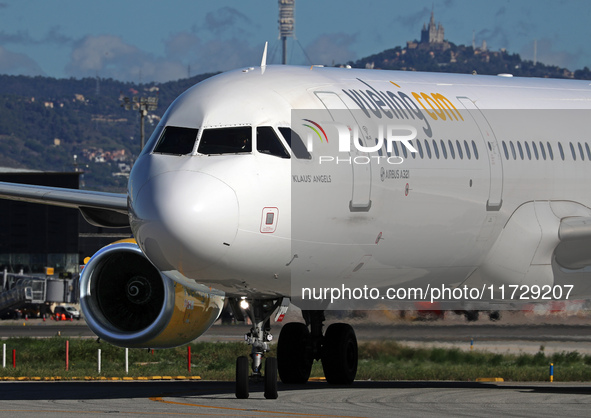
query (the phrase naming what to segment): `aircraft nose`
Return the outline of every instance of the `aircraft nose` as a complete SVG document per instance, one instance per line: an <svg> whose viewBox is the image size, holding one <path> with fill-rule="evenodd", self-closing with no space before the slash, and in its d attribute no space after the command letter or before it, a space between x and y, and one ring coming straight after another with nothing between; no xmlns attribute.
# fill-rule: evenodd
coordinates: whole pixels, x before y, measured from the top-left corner
<svg viewBox="0 0 591 418"><path fill-rule="evenodd" d="M146 182L132 201L132 226L136 240L148 258L162 271L176 270L188 276L206 268L220 259L232 244L236 235L238 226L238 201L234 190L221 180L209 174L191 171L168 171L155 176Z"/></svg>

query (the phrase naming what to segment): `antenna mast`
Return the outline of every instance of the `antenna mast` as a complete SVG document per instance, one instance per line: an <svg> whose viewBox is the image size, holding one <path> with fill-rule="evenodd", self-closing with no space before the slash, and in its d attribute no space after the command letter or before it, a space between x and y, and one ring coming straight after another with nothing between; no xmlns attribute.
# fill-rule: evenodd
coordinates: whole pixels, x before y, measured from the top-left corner
<svg viewBox="0 0 591 418"><path fill-rule="evenodd" d="M295 0L279 0L279 35L282 42L282 63L283 65L287 64L287 37L295 37Z"/></svg>

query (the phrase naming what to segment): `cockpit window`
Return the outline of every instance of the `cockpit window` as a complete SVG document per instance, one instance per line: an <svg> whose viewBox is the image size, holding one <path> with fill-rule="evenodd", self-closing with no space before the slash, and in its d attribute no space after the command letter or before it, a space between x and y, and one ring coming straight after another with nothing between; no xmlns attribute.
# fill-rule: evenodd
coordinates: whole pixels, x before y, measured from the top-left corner
<svg viewBox="0 0 591 418"><path fill-rule="evenodd" d="M192 152L196 139L197 139L198 129L172 126L166 126L153 152L157 153L177 155L186 155Z"/></svg>
<svg viewBox="0 0 591 418"><path fill-rule="evenodd" d="M157 142L161 135L163 130L164 130L164 126L162 125L158 125L155 129L142 150L140 155L143 155L147 153L150 153L154 147L155 143Z"/></svg>
<svg viewBox="0 0 591 418"><path fill-rule="evenodd" d="M245 127L219 128L204 129L202 135L197 152L202 154L211 155L234 153L248 153L252 151L252 128L249 126Z"/></svg>
<svg viewBox="0 0 591 418"><path fill-rule="evenodd" d="M294 131L290 128L286 127L279 127L278 129L283 136L290 147L292 151L296 158L301 159L312 159L312 158L300 136Z"/></svg>
<svg viewBox="0 0 591 418"><path fill-rule="evenodd" d="M261 153L267 154L282 158L290 158L289 153L285 149L272 127L257 127L257 150Z"/></svg>

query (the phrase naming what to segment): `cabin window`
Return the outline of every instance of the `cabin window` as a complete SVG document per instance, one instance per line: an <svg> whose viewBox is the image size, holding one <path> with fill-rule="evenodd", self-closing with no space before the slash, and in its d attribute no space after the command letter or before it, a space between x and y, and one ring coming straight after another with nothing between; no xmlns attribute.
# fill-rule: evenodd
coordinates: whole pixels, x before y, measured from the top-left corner
<svg viewBox="0 0 591 418"><path fill-rule="evenodd" d="M537 147L535 143L536 142L532 142L532 146L536 160L539 160L539 155Z"/></svg>
<svg viewBox="0 0 591 418"><path fill-rule="evenodd" d="M172 126L166 126L153 152L156 153L176 155L184 155L191 154L193 150L197 137L198 129Z"/></svg>
<svg viewBox="0 0 591 418"><path fill-rule="evenodd" d="M547 143L548 153L551 160L553 160L553 151L550 143L548 141Z"/></svg>
<svg viewBox="0 0 591 418"><path fill-rule="evenodd" d="M572 142L569 142L569 144L571 151L572 156L574 161L576 161L576 153L573 145Z"/></svg>
<svg viewBox="0 0 591 418"><path fill-rule="evenodd" d="M248 153L252 152L252 128L249 126L247 127L215 128L205 129L202 134L198 149L197 151L202 154L211 155Z"/></svg>
<svg viewBox="0 0 591 418"><path fill-rule="evenodd" d="M416 160L417 153L418 152L413 152L415 153L411 153L411 154L414 160L415 158ZM416 150L417 146L416 148L413 143L412 140L407 141L409 142L411 146L415 147ZM405 146L404 148L406 148Z"/></svg>
<svg viewBox="0 0 591 418"><path fill-rule="evenodd" d="M401 145L401 147L404 159L406 159L408 157L408 153L407 148L405 145ZM412 141L410 141L408 142L412 144ZM413 155L414 157L414 154Z"/></svg>
<svg viewBox="0 0 591 418"><path fill-rule="evenodd" d="M559 142L558 141L558 146L560 154L562 160L564 161L565 159L564 151L561 143Z"/></svg>
<svg viewBox="0 0 591 418"><path fill-rule="evenodd" d="M506 141L502 141L502 145L506 159L509 160L509 155L507 146L505 142Z"/></svg>
<svg viewBox="0 0 591 418"><path fill-rule="evenodd" d="M436 158L439 159L440 157L439 151L436 140L432 140L433 148Z"/></svg>
<svg viewBox="0 0 591 418"><path fill-rule="evenodd" d="M591 151L589 146L588 143L585 143L585 147L588 159L591 161Z"/></svg>
<svg viewBox="0 0 591 418"><path fill-rule="evenodd" d="M583 149L581 144L579 141L578 146L578 147L580 155L582 161L584 161L585 158L584 155Z"/></svg>
<svg viewBox="0 0 591 418"><path fill-rule="evenodd" d="M398 148L397 141L392 141L394 142L391 142L393 146L394 155L396 156L400 156L400 154ZM405 146L402 146L402 148L405 148Z"/></svg>
<svg viewBox="0 0 591 418"><path fill-rule="evenodd" d="M456 144L458 152L458 155L460 159L463 159L463 154L461 145L459 141L457 140L456 139Z"/></svg>
<svg viewBox="0 0 591 418"><path fill-rule="evenodd" d="M279 138L272 127L257 127L257 151L261 153L283 158L289 159L290 157L289 153L286 151Z"/></svg>
<svg viewBox="0 0 591 418"><path fill-rule="evenodd" d="M447 159L447 152L445 144L446 143L442 140L440 140L441 147L444 158Z"/></svg>
<svg viewBox="0 0 591 418"><path fill-rule="evenodd" d="M467 142L468 141L464 141L464 145L467 158L467 159L471 159L471 155L469 146Z"/></svg>
<svg viewBox="0 0 591 418"><path fill-rule="evenodd" d="M455 159L455 152L453 146L453 144L451 140L448 140L449 149L450 153L452 159Z"/></svg>
<svg viewBox="0 0 591 418"><path fill-rule="evenodd" d="M306 148L303 141L299 135L289 127L279 127L278 129L286 141L294 155L298 159L312 159L311 155Z"/></svg>
<svg viewBox="0 0 591 418"><path fill-rule="evenodd" d="M384 148L383 143L382 145L377 151L378 155L381 157L385 156L384 155ZM375 138L375 145L378 145L379 141L379 139L377 138Z"/></svg>
<svg viewBox="0 0 591 418"><path fill-rule="evenodd" d="M526 152L529 161L530 159L531 161L531 153L529 145L527 141L524 141L524 144Z"/></svg>
<svg viewBox="0 0 591 418"><path fill-rule="evenodd" d="M517 160L516 151L515 152L515 147L512 141L510 141L509 144L510 144L511 152L512 155L514 160Z"/></svg>
<svg viewBox="0 0 591 418"><path fill-rule="evenodd" d="M431 149L429 144L428 140L424 140L426 152L429 159L433 158L432 157Z"/></svg>
<svg viewBox="0 0 591 418"><path fill-rule="evenodd" d="M419 141L418 139L417 142L417 148L421 159L423 159L424 158L424 154L420 139Z"/></svg>
<svg viewBox="0 0 591 418"><path fill-rule="evenodd" d="M546 153L543 143L540 141L539 143L540 149L542 156L543 159L546 160Z"/></svg>
<svg viewBox="0 0 591 418"><path fill-rule="evenodd" d="M479 158L479 156L477 147L474 141L472 139L472 146L475 158L477 161Z"/></svg>
<svg viewBox="0 0 591 418"><path fill-rule="evenodd" d="M524 160L524 155L522 146L520 142L521 141L517 141L518 148L520 156L521 159Z"/></svg>

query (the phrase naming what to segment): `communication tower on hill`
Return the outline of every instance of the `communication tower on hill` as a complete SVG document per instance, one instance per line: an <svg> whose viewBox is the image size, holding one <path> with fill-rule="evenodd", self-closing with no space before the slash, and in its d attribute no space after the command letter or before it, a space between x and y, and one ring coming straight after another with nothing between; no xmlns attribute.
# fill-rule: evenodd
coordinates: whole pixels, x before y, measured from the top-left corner
<svg viewBox="0 0 591 418"><path fill-rule="evenodd" d="M287 37L295 37L295 0L279 0L279 35L282 42L282 63L283 65L287 64Z"/></svg>

